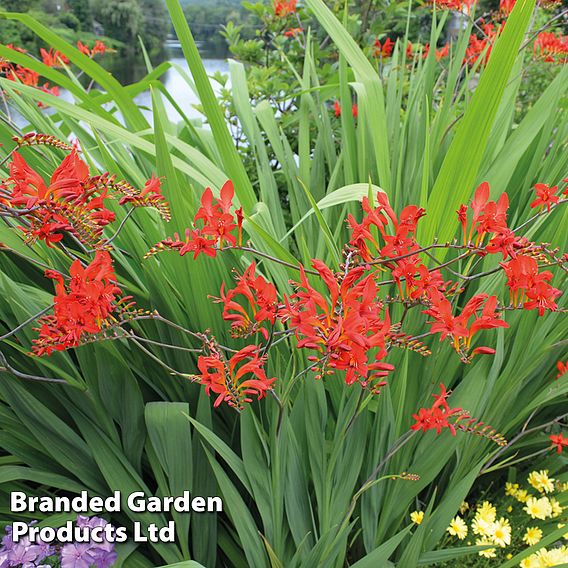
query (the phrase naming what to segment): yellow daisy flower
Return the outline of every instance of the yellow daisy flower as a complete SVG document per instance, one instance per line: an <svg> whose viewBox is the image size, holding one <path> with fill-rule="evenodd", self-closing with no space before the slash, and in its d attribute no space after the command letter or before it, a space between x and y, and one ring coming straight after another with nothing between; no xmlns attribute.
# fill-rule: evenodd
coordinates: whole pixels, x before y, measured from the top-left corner
<svg viewBox="0 0 568 568"><path fill-rule="evenodd" d="M538 471L534 471L529 474L528 480L529 484L540 492L544 492L548 493L554 491L554 479L548 477L548 470L542 470Z"/></svg>
<svg viewBox="0 0 568 568"><path fill-rule="evenodd" d="M541 529L537 527L528 527L523 537L523 540L527 545L532 546L536 544L541 540L543 533Z"/></svg>
<svg viewBox="0 0 568 568"><path fill-rule="evenodd" d="M496 515L496 508L492 504L485 500L478 508L476 513L476 517L486 522L490 523L495 521Z"/></svg>
<svg viewBox="0 0 568 568"><path fill-rule="evenodd" d="M410 514L411 519L414 524L419 525L422 523L424 516L424 511L415 511Z"/></svg>
<svg viewBox="0 0 568 568"><path fill-rule="evenodd" d="M568 562L568 549L565 547L558 548L554 548L548 549L544 548L538 551L536 554L541 564L540 565L545 567L550 566L557 566Z"/></svg>
<svg viewBox="0 0 568 568"><path fill-rule="evenodd" d="M540 560L536 554L533 554L528 557L524 559L520 562L520 567L523 568L541 568L542 564L541 566Z"/></svg>
<svg viewBox="0 0 568 568"><path fill-rule="evenodd" d="M487 558L492 558L496 557L496 549L494 548L487 548L489 549L482 550L478 552L479 555L484 557ZM483 546L493 544L488 540L483 538L481 539L477 539L476 541L476 545L481 546Z"/></svg>
<svg viewBox="0 0 568 568"><path fill-rule="evenodd" d="M551 504L552 510L552 517L557 517L562 514L564 508L562 507L558 501L554 498L550 498L549 500Z"/></svg>
<svg viewBox="0 0 568 568"><path fill-rule="evenodd" d="M511 527L508 519L502 517L492 525L492 531L490 535L492 540L501 547L505 547L511 543Z"/></svg>
<svg viewBox="0 0 568 568"><path fill-rule="evenodd" d="M468 528L465 522L460 516L456 516L450 523L447 529L450 535L455 536L461 540L465 539L468 533Z"/></svg>
<svg viewBox="0 0 568 568"><path fill-rule="evenodd" d="M543 497L539 499L534 497L528 497L524 510L531 518L545 520L547 517L552 516L552 505L547 497Z"/></svg>
<svg viewBox="0 0 568 568"><path fill-rule="evenodd" d="M524 503L525 503L530 496L527 490L521 489L519 490L518 490L515 496L515 497L519 502Z"/></svg>
<svg viewBox="0 0 568 568"><path fill-rule="evenodd" d="M515 483L506 482L505 487L505 495L515 497L517 492L519 488L519 484Z"/></svg>
<svg viewBox="0 0 568 568"><path fill-rule="evenodd" d="M479 535L483 537L490 536L492 532L493 526L493 522L488 522L482 519L475 517L472 522L471 526L473 533Z"/></svg>

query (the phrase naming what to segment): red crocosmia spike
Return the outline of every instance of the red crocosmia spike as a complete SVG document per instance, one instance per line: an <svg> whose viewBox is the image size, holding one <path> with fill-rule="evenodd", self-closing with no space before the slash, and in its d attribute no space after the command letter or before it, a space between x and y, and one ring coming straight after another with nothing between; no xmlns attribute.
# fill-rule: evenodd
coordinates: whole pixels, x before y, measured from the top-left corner
<svg viewBox="0 0 568 568"><path fill-rule="evenodd" d="M52 48L48 51L43 48L40 48L40 54L43 62L46 66L51 67L58 67L69 64L69 59L64 55L60 52Z"/></svg>
<svg viewBox="0 0 568 568"><path fill-rule="evenodd" d="M194 259L202 253L212 257L216 256L217 250L222 249L225 243L233 247L237 246L237 238L233 232L238 229L239 246L242 246L242 227L243 213L241 208L233 213L231 210L233 206L234 189L232 181L228 181L222 187L219 199L215 198L211 189L206 188L201 198L201 204L194 218L194 227L186 229L184 242L180 240L177 234L173 238L168 238L163 240L150 249L144 258L166 250L176 250L182 255L193 251ZM155 188L156 181L149 180Z"/></svg>
<svg viewBox="0 0 568 568"><path fill-rule="evenodd" d="M464 432L475 434L491 440L501 446L507 445L507 441L502 436L489 426L472 418L468 412L458 408L450 408L447 399L450 393L446 391L445 386L440 384L441 391L439 395L433 395L435 400L430 408L420 408L417 414L412 415L415 422L411 426L411 430L426 432L430 430L435 430L438 435L446 428L455 436L457 428Z"/></svg>
<svg viewBox="0 0 568 568"><path fill-rule="evenodd" d="M43 177L29 166L19 152L13 152L9 167L10 175L5 184L7 196L5 200L14 213L26 219L27 223L19 227L26 236L26 242L32 242L37 239L44 240L49 247L62 239L65 233L70 233L83 243L94 248L102 248L105 242L102 236L103 227L115 219L114 213L106 208L104 203L108 196L105 187L93 187L89 173L89 168L80 158L76 149L72 149L46 182ZM33 138L19 140L21 145L47 144L62 147L60 143L48 136L34 134Z"/></svg>
<svg viewBox="0 0 568 568"><path fill-rule="evenodd" d="M82 53L88 57L92 58L98 54L103 54L110 49L100 40L96 40L92 49L88 47L80 41L77 42L77 47Z"/></svg>
<svg viewBox="0 0 568 568"><path fill-rule="evenodd" d="M560 378L567 373L568 373L568 361L565 363L561 361L558 361L557 364L558 373L556 377L556 380Z"/></svg>
<svg viewBox="0 0 568 568"><path fill-rule="evenodd" d="M393 49L394 47L394 43L391 39L387 37L382 44L379 39L374 40L372 51L373 56L377 58L388 58L392 56Z"/></svg>
<svg viewBox="0 0 568 568"><path fill-rule="evenodd" d="M562 64L568 62L568 36L557 35L553 32L544 31L539 33L534 43L533 49L535 57L541 58L544 62Z"/></svg>
<svg viewBox="0 0 568 568"><path fill-rule="evenodd" d="M541 183L537 183L534 187L537 198L530 203L531 208L540 207L542 210L545 206L549 212L552 205L558 203L559 199L560 199L558 195L555 195L558 189L558 186L551 187L546 184Z"/></svg>
<svg viewBox="0 0 568 568"><path fill-rule="evenodd" d="M56 294L54 298L54 314L39 319L38 338L33 340L33 351L37 356L49 355L54 351L60 351L78 346L87 336L100 333L104 326L109 324L113 313L116 309L116 296L122 293L117 285L110 255L105 251L97 251L90 265L83 267L78 259L70 267L70 280L67 287L61 274L51 270L46 272L46 277L56 280Z"/></svg>
<svg viewBox="0 0 568 568"><path fill-rule="evenodd" d="M456 435L455 423L449 420L456 416L465 417L461 408L450 408L447 402L449 394L443 384L440 384L441 391L439 395L434 395L435 401L430 408L420 408L417 414L412 415L415 422L410 428L416 431L420 430L424 432L433 429L439 435L444 428L448 428L453 435Z"/></svg>
<svg viewBox="0 0 568 568"><path fill-rule="evenodd" d="M168 202L165 199L161 190L161 184L162 178L152 175L152 177L146 181L143 189L139 191L132 187L124 183L116 183L111 179L108 187L119 192L125 193L119 200L120 206L128 203L135 207L148 207L156 209L164 220L168 221L172 218Z"/></svg>
<svg viewBox="0 0 568 568"><path fill-rule="evenodd" d="M485 65L489 58L495 41L503 29L503 23L497 29L491 21L490 23L480 23L481 38L475 34L471 34L463 62L466 65L473 66L478 64Z"/></svg>
<svg viewBox="0 0 568 568"><path fill-rule="evenodd" d="M568 437L564 437L562 433L555 435L550 435L549 438L552 444L553 449L555 446L558 454L562 453L564 447L568 447Z"/></svg>
<svg viewBox="0 0 568 568"><path fill-rule="evenodd" d="M223 319L231 322L231 332L234 337L246 337L259 332L268 340L269 335L268 329L262 325L265 321L274 326L278 312L277 293L274 285L266 281L263 276L255 274L256 265L253 261L242 275L237 275L237 286L225 293L224 282L222 286L219 298L215 298L215 302L224 303ZM239 297L243 297L245 301L245 307L236 301Z"/></svg>
<svg viewBox="0 0 568 568"><path fill-rule="evenodd" d="M387 354L385 347L391 325L387 314L382 315L383 307L382 302L376 298L377 288L372 274L364 277L365 268L360 266L335 274L321 260L313 260L312 265L318 273L328 292L324 295L313 288L306 276L304 269L300 267L300 282L294 284L296 291L292 296L283 298L285 306L281 310L279 316L283 321L288 321L298 340L298 347L313 350L318 353L317 378L338 371L345 371L345 382L350 385L358 381L365 388L377 393L383 382L379 380L384 377L394 368L383 361Z"/></svg>
<svg viewBox="0 0 568 568"><path fill-rule="evenodd" d="M546 309L556 312L557 306L555 299L563 293L548 283L554 275L549 271L539 272L538 264L535 258L520 254L506 263L501 263L507 278L507 285L510 291L511 303L518 308L524 301L524 309L538 309L539 315L543 315Z"/></svg>
<svg viewBox="0 0 568 568"><path fill-rule="evenodd" d="M451 304L438 290L430 292L430 309L423 312L433 317L434 321L429 322L432 333L440 333L440 341L449 337L455 350L466 363L470 361L467 355L471 347L473 337L482 329L491 329L501 327L508 327L508 325L495 311L497 304L497 297L480 294L472 297L464 307L459 316L454 316ZM483 351L473 351L472 355L482 353L489 354L489 348L483 348ZM481 308L481 314L478 313Z"/></svg>
<svg viewBox="0 0 568 568"><path fill-rule="evenodd" d="M213 406L217 407L224 402L240 411L244 408L244 404L252 402L251 395L256 395L259 400L265 396L268 391L272 389L275 378L267 378L266 373L263 367L266 361L265 357L259 355L259 348L254 345L249 345L236 353L227 361L217 346L209 342L210 355L200 356L197 363L199 374L189 376L196 379L205 386L206 393L211 397L211 393L218 395Z"/></svg>
<svg viewBox="0 0 568 568"><path fill-rule="evenodd" d="M219 244L219 248L223 248L223 243L226 242L233 246L236 246L236 238L232 233L236 227L234 217L230 210L234 193L233 183L229 181L222 187L220 199L214 201L214 197L210 188L206 189L202 197L201 204L194 219L194 224L199 220L203 220L203 227L201 231L204 236L212 237Z"/></svg>

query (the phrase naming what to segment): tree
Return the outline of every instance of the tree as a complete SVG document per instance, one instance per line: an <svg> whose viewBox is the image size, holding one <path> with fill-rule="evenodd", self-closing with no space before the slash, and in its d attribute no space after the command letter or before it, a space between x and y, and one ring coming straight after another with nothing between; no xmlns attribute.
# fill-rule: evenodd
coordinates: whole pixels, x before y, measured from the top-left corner
<svg viewBox="0 0 568 568"><path fill-rule="evenodd" d="M157 52L161 50L170 30L171 26L169 15L164 0L139 0L143 15L143 28L142 35L146 48L150 52Z"/></svg>
<svg viewBox="0 0 568 568"><path fill-rule="evenodd" d="M67 5L70 11L76 16L80 23L81 29L83 31L92 31L93 23L93 19L90 5L89 0L67 0Z"/></svg>
<svg viewBox="0 0 568 568"><path fill-rule="evenodd" d="M122 42L128 47L134 49L136 45L137 37L141 30L143 19L141 7L138 0L119 0L111 2L103 0L98 3L98 8L95 12L95 16L101 23L104 27L106 35L117 39Z"/></svg>

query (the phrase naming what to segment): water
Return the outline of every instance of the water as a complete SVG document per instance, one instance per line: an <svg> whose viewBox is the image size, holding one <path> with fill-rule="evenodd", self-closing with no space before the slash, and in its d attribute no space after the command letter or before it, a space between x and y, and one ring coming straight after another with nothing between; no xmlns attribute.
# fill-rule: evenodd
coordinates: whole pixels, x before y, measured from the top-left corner
<svg viewBox="0 0 568 568"><path fill-rule="evenodd" d="M192 106L200 103L197 96L176 68L170 68L161 79L165 88L181 109L189 118L195 118L203 116ZM207 74L210 76L217 72L228 73L228 64L226 60L220 59L204 59L203 61ZM151 118L151 105L152 107L151 95L149 91L145 91L135 98L136 103L142 108L142 112L149 118ZM164 105L169 118L175 121L180 120L179 114L169 101L164 97ZM181 56L171 57L167 60L173 65L177 65L189 74L189 70L186 60ZM211 83L216 94L219 94L221 86L217 81L213 80Z"/></svg>
<svg viewBox="0 0 568 568"><path fill-rule="evenodd" d="M193 107L200 102L198 97L175 67L171 67L160 78L167 91L176 102L188 118L201 118L202 114ZM126 85L141 80L147 73L144 61L139 57L123 58L118 54L113 54L105 57L104 65L122 84ZM228 73L228 62L218 56L209 58L204 53L203 64L209 77L217 72ZM190 75L188 65L180 49L169 47L164 53L163 60L177 66ZM150 91L145 91L136 96L134 100L148 119L152 122L152 103ZM173 121L178 121L182 118L168 100L164 97L164 106L168 116ZM28 121L12 108L12 117L18 126L24 126ZM69 102L74 102L73 96L67 90L61 89L60 98ZM221 86L216 80L211 81L215 93L219 94ZM43 111L47 113L54 112L50 108ZM156 68L160 61L152 63Z"/></svg>

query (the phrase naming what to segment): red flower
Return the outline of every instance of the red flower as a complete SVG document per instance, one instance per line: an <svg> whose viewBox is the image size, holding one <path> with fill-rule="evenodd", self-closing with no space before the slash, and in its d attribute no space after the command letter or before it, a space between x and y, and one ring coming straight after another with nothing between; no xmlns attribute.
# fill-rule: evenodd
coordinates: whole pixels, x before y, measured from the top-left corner
<svg viewBox="0 0 568 568"><path fill-rule="evenodd" d="M109 49L104 43L99 40L96 40L94 45L92 49L88 47L80 41L77 42L77 46L79 50L86 56L91 58L98 54L103 54Z"/></svg>
<svg viewBox="0 0 568 568"><path fill-rule="evenodd" d="M479 294L472 297L463 308L459 316L454 316L451 304L438 290L430 292L431 307L423 312L433 317L434 321L428 322L431 326L431 333L440 333L440 340L450 339L456 352L468 363L470 359L467 355L471 347L473 337L480 331L484 329L491 329L499 327L508 327L507 323L499 317L495 310L497 302L497 297L484 294ZM492 349L484 347L473 351L472 355L495 353Z"/></svg>
<svg viewBox="0 0 568 568"><path fill-rule="evenodd" d="M223 248L223 243L226 242L233 246L236 246L236 238L232 233L236 227L234 215L230 211L234 194L234 189L232 181L228 180L223 186L220 193L220 198L213 203L213 195L210 188L206 188L201 200L201 206L198 210L194 218L194 224L199 220L203 221L202 235L206 236L211 236L221 249Z"/></svg>
<svg viewBox="0 0 568 568"><path fill-rule="evenodd" d="M33 351L36 355L51 354L53 350L59 351L78 346L86 335L99 333L117 306L115 302L116 296L121 293L117 285L110 255L105 251L97 251L94 260L85 269L79 260L73 262L70 269L70 283L66 286L63 275L50 271L46 271L46 277L56 280L56 295L54 299L54 314L40 319L39 336L33 342Z"/></svg>
<svg viewBox="0 0 568 568"><path fill-rule="evenodd" d="M560 433L556 435L550 435L549 437L551 441L552 444L552 448L556 446L557 452L558 454L562 453L563 447L568 447L568 437L564 437L562 433Z"/></svg>
<svg viewBox="0 0 568 568"><path fill-rule="evenodd" d="M434 270L430 270L422 264L417 269L417 274L420 278L414 278L413 283L413 289L410 293L410 299L417 299L423 297L428 298L435 294L436 292L445 290L447 284L443 279L440 271L435 269ZM408 281L406 284L408 290Z"/></svg>
<svg viewBox="0 0 568 568"><path fill-rule="evenodd" d="M546 310L555 311L557 310L557 305L555 299L563 293L559 290L554 288L549 284L541 280L536 283L533 287L527 289L526 294L529 301L525 302L524 308L528 310L537 309L540 316L543 316Z"/></svg>
<svg viewBox="0 0 568 568"><path fill-rule="evenodd" d="M516 3L516 0L500 0L500 11L505 15L509 15L512 11Z"/></svg>
<svg viewBox="0 0 568 568"><path fill-rule="evenodd" d="M237 239L233 232L238 229L239 246L242 246L242 229L243 215L242 208L232 212L234 192L233 183L229 180L222 187L219 198L214 198L211 188L206 188L201 199L201 204L194 218L194 228L185 230L185 241L180 240L179 236L176 232L173 238L169 237L163 240L153 247L146 253L145 258L165 250L177 250L181 256L193 251L194 259L202 253L215 258L218 249L223 249L223 244L227 243L232 246L237 246ZM155 177L148 181L144 191L148 194L152 192L156 195L161 196L158 192L159 184ZM198 228L199 221L202 226Z"/></svg>
<svg viewBox="0 0 568 568"><path fill-rule="evenodd" d="M552 32L540 32L537 37L534 44L534 54L547 62L556 63L566 63L568 56L568 36L557 35Z"/></svg>
<svg viewBox="0 0 568 568"><path fill-rule="evenodd" d="M516 240L508 241L515 235L507 228L507 212L509 204L507 193L502 194L497 202L489 201L490 189L488 182L483 182L478 187L470 204L470 208L473 212L471 226L468 234L467 227L467 205L461 205L457 212L459 221L462 227L464 238L464 243L466 244L472 241L474 230L478 234L475 245L479 245L486 234L503 235L507 236L507 240L502 244L497 238L489 249L490 252L503 252L503 246L507 249L511 249Z"/></svg>
<svg viewBox="0 0 568 568"><path fill-rule="evenodd" d="M285 306L280 315L295 331L299 347L315 350L319 355L310 359L318 361L319 378L340 369L346 371L345 382L349 385L358 382L364 387L369 386L374 393L385 383L377 381L386 376L393 366L381 362L387 354L385 344L390 332L390 320L387 312L382 319L382 302L376 299L377 287L371 274L362 279L364 267L355 267L345 273L335 274L320 260L313 260L312 264L329 292L324 295L315 290L308 281L305 272L301 267L301 281L295 284L296 292L289 298L285 298Z"/></svg>
<svg viewBox="0 0 568 568"><path fill-rule="evenodd" d="M268 330L260 324L267 321L274 326L278 309L276 288L260 275L255 275L256 265L253 261L242 275L237 275L237 286L225 293L223 283L219 298L214 299L224 304L223 319L231 322L231 332L234 337L245 337L258 332L262 333L265 339L269 338ZM237 296L244 296L252 315L251 319L248 310L236 301Z"/></svg>
<svg viewBox="0 0 568 568"><path fill-rule="evenodd" d="M463 63L473 67L483 55L481 65L485 65L488 61L495 41L503 28L502 24L496 29L493 23L486 23L480 22L481 30L483 34L481 38L474 34L470 36Z"/></svg>
<svg viewBox="0 0 568 568"><path fill-rule="evenodd" d="M200 374L194 377L205 386L206 393L211 397L211 393L218 395L213 406L218 407L223 401L240 411L244 408L244 404L252 402L251 395L256 395L259 400L265 396L267 391L272 390L272 385L276 379L267 377L263 368L266 358L259 355L259 348L253 345L249 345L231 356L228 362L214 344L209 344L210 356L199 356L197 364Z"/></svg>
<svg viewBox="0 0 568 568"><path fill-rule="evenodd" d="M449 43L446 43L442 48L438 49L436 49L435 56L437 61L439 61L444 58L449 56L450 51L450 47Z"/></svg>
<svg viewBox="0 0 568 568"><path fill-rule="evenodd" d="M556 379L558 379L568 372L568 361L565 363L561 362L563 361L558 361L557 364L558 373L556 377Z"/></svg>
<svg viewBox="0 0 568 568"><path fill-rule="evenodd" d="M379 58L387 58L392 56L393 49L394 47L394 43L391 39L387 37L381 45L380 39L376 39L373 44L372 53L374 57Z"/></svg>
<svg viewBox="0 0 568 568"><path fill-rule="evenodd" d="M359 225L350 214L347 221L352 229L350 243L364 260L370 261L373 256L369 248L371 244L384 257L392 257L407 253L418 248L414 239L417 223L425 214L424 209L411 205L404 208L399 219L390 205L387 196L382 192L378 192L377 196L378 206L373 209L368 198L364 197L362 201L362 206L365 216ZM386 244L381 248L374 236L372 231L374 226ZM389 220L393 223L394 234L388 234L386 228Z"/></svg>
<svg viewBox="0 0 568 568"><path fill-rule="evenodd" d="M301 27L297 27L295 28L291 28L284 32L284 36L287 37L296 37L304 31Z"/></svg>
<svg viewBox="0 0 568 568"><path fill-rule="evenodd" d="M25 85L35 87L37 87L39 82L40 77L39 73L27 68L18 65L10 68L6 75L6 79L16 82L20 82Z"/></svg>
<svg viewBox="0 0 568 568"><path fill-rule="evenodd" d="M431 408L420 408L417 414L412 414L415 422L410 429L416 431L422 430L424 432L434 429L439 436L444 428L448 428L455 437L456 431L455 424L461 419L470 418L461 408L450 408L447 402L449 394L443 384L440 384L441 391L439 395L433 395L435 400ZM455 417L451 423L452 417Z"/></svg>
<svg viewBox="0 0 568 568"><path fill-rule="evenodd" d="M77 151L73 150L61 163L52 175L48 183L36 171L32 169L18 152L14 152L9 168L10 174L5 187L9 193L8 204L17 213L20 208L26 210L25 217L29 225L19 227L30 242L38 238L50 245L61 240L64 232L69 232L83 242L96 247L100 245L103 228L116 217L114 213L105 208L104 202L107 197L106 188L92 187L88 166L79 158Z"/></svg>
<svg viewBox="0 0 568 568"><path fill-rule="evenodd" d="M446 9L450 10L461 11L462 5L461 0L431 0L431 4L438 9Z"/></svg>
<svg viewBox="0 0 568 568"><path fill-rule="evenodd" d="M541 183L537 183L534 187L537 198L529 204L532 209L540 206L542 210L546 205L547 211L550 211L551 205L556 204L559 200L559 196L555 195L556 191L558 190L558 186L551 187L546 184Z"/></svg>
<svg viewBox="0 0 568 568"><path fill-rule="evenodd" d="M302 32L303 31L302 28L289 28L291 29L285 31L284 34L285 37L295 37L299 36Z"/></svg>
<svg viewBox="0 0 568 568"><path fill-rule="evenodd" d="M60 52L52 48L48 51L43 48L40 48L40 53L42 60L44 64L50 67L58 67L69 64L69 59L64 55Z"/></svg>
<svg viewBox="0 0 568 568"><path fill-rule="evenodd" d="M513 231L505 227L502 229L497 231L485 248L485 250L493 254L501 252L504 261L508 257L515 258L517 251L528 245L528 241L524 238L518 238Z"/></svg>
<svg viewBox="0 0 568 568"><path fill-rule="evenodd" d="M459 317L454 317L451 303L439 292L432 295L430 309L423 312L433 317L435 321L431 322L426 322L431 325L431 333L440 333L440 340L444 340L447 337L451 338L458 351L460 338L467 338L470 333Z"/></svg>
<svg viewBox="0 0 568 568"><path fill-rule="evenodd" d="M341 116L341 106L338 100L335 100L334 103L333 108L335 117L338 118Z"/></svg>
<svg viewBox="0 0 568 568"><path fill-rule="evenodd" d="M136 207L154 207L167 222L171 219L171 214L168 202L165 199L161 190L161 178L153 176L146 181L142 190L138 191L133 188L119 199L119 204L123 205L128 203Z"/></svg>
<svg viewBox="0 0 568 568"><path fill-rule="evenodd" d="M352 108L352 116L355 118L359 117L358 116L358 107L357 103L353 103Z"/></svg>
<svg viewBox="0 0 568 568"><path fill-rule="evenodd" d="M273 0L273 6L275 15L280 18L285 17L296 12L297 6L297 0Z"/></svg>

